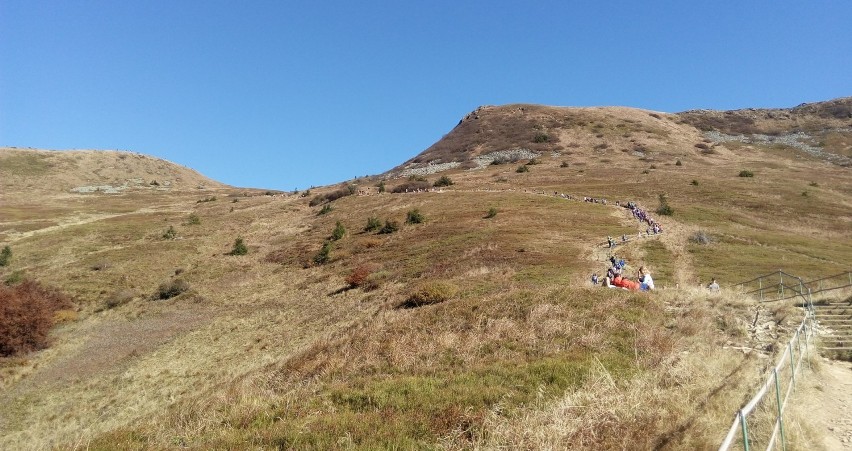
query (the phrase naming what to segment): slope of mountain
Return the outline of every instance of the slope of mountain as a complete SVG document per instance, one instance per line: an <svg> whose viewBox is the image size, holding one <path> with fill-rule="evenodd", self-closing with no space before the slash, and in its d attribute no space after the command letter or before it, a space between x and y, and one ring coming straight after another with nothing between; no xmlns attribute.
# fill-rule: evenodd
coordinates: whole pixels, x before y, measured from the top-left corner
<svg viewBox="0 0 852 451"><path fill-rule="evenodd" d="M196 449L450 448L552 449L701 449L717 447L735 411L767 368L802 315L794 304L758 304L730 284L779 269L810 279L849 270L852 261L852 177L842 157L848 157L849 119L843 117L848 99L798 107L791 115L798 126L775 130L756 118L751 131L736 127L750 112L689 112L672 114L624 108L482 107L465 118L444 139L381 178L364 178L307 192L266 195L179 176L186 189L160 190L149 182L119 194L70 191L81 183L125 184L120 169L41 159L16 152L16 180L3 179L0 244L13 250L9 265L0 268L0 276L11 284L25 277L59 288L74 298L76 308L59 316L51 347L28 355L0 358L0 449L89 446L91 449L178 448ZM630 274L642 265L650 269L658 289L652 293L631 293L592 285L590 275L604 272L610 255L627 260ZM647 234L648 223L637 221L623 205L633 200L663 226L663 234ZM720 295L699 288L715 276L724 285ZM42 185L50 189L31 189L33 178L21 172L44 171ZM807 438L807 427L791 428L788 440ZM247 254L235 251L238 237L246 245ZM607 235L620 243L613 250L606 245ZM671 215L655 212L665 202Z"/></svg>

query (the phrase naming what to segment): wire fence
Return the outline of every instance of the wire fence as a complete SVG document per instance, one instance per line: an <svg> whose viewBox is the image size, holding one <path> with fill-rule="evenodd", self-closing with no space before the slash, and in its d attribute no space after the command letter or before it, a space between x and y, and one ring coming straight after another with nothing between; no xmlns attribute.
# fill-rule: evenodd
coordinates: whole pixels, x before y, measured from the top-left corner
<svg viewBox="0 0 852 451"><path fill-rule="evenodd" d="M753 279L735 284L731 287L744 290L744 294L752 295L762 302L773 302L808 296L818 293L852 287L852 271L848 271L806 282L800 277L779 270L774 272L760 276Z"/></svg>

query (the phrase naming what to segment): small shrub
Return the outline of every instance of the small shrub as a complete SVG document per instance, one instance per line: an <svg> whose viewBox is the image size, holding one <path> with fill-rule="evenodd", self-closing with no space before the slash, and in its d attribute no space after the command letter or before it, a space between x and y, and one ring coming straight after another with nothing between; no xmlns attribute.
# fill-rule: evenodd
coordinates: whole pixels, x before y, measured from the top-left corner
<svg viewBox="0 0 852 451"><path fill-rule="evenodd" d="M248 248L244 241L242 237L238 237L235 241L232 250L227 254L233 256L244 255L248 254Z"/></svg>
<svg viewBox="0 0 852 451"><path fill-rule="evenodd" d="M176 238L177 237L177 233L173 226L169 226L169 227L166 232L162 235L162 238L168 240L172 240Z"/></svg>
<svg viewBox="0 0 852 451"><path fill-rule="evenodd" d="M424 176L414 174L416 175L410 175L408 179L409 181L418 182L427 182L427 178Z"/></svg>
<svg viewBox="0 0 852 451"><path fill-rule="evenodd" d="M18 270L11 273L3 282L7 285L14 285L22 282L26 279L24 277L24 273L22 270Z"/></svg>
<svg viewBox="0 0 852 451"><path fill-rule="evenodd" d="M527 166L537 165L541 163L538 159L534 158L532 158L527 162Z"/></svg>
<svg viewBox="0 0 852 451"><path fill-rule="evenodd" d="M332 231L331 238L332 241L336 241L341 239L345 236L346 232L346 230L343 224L339 221L337 221L334 230Z"/></svg>
<svg viewBox="0 0 852 451"><path fill-rule="evenodd" d="M175 297L189 290L190 286L187 282L182 279L178 278L168 282L164 283L160 285L155 295L156 299L164 300Z"/></svg>
<svg viewBox="0 0 852 451"><path fill-rule="evenodd" d="M560 164L560 168L567 168L569 167L569 163L567 161L564 161Z"/></svg>
<svg viewBox="0 0 852 451"><path fill-rule="evenodd" d="M384 193L386 190L385 183L386 182L382 181L380 183L376 185L379 193Z"/></svg>
<svg viewBox="0 0 852 451"><path fill-rule="evenodd" d="M424 222L425 218L422 214L418 209L414 209L407 212L406 224L419 224Z"/></svg>
<svg viewBox="0 0 852 451"><path fill-rule="evenodd" d="M709 146L707 144L703 143L698 143L693 147L695 147L702 150L708 150L709 148Z"/></svg>
<svg viewBox="0 0 852 451"><path fill-rule="evenodd" d="M665 194L659 194L659 202L660 204L656 211L659 215L670 216L673 214L673 210L668 204Z"/></svg>
<svg viewBox="0 0 852 451"><path fill-rule="evenodd" d="M380 221L377 217L372 216L367 219L366 227L365 225L364 230L366 232L371 232L380 229L382 225Z"/></svg>
<svg viewBox="0 0 852 451"><path fill-rule="evenodd" d="M807 191L803 191L801 194L802 197L808 197L809 195Z"/></svg>
<svg viewBox="0 0 852 451"><path fill-rule="evenodd" d="M695 179L693 179L691 183L694 186L698 186L699 184L699 182Z"/></svg>
<svg viewBox="0 0 852 451"><path fill-rule="evenodd" d="M439 187L450 186L454 184L454 183L449 177L445 176L441 176L433 185L435 187Z"/></svg>
<svg viewBox="0 0 852 451"><path fill-rule="evenodd" d="M739 177L753 177L754 175L751 171L747 170L743 170L739 172Z"/></svg>
<svg viewBox="0 0 852 451"><path fill-rule="evenodd" d="M71 300L64 294L57 290L43 286L37 282L24 280L19 284L12 286L0 285L0 349L0 357L6 357L42 349L49 345L49 332L54 324L56 311L71 308Z"/></svg>
<svg viewBox="0 0 852 451"><path fill-rule="evenodd" d="M430 282L422 284L413 290L407 298L407 299L398 305L398 308L414 308L426 305L430 305L444 302L455 296L458 291L458 287L448 282L439 281L435 282Z"/></svg>
<svg viewBox="0 0 852 451"><path fill-rule="evenodd" d="M5 245L0 252L0 267L8 266L11 260L12 255L12 251L9 245Z"/></svg>
<svg viewBox="0 0 852 451"><path fill-rule="evenodd" d="M819 186L817 182L814 181L814 182L809 183L809 186L813 187L817 187Z"/></svg>
<svg viewBox="0 0 852 451"><path fill-rule="evenodd" d="M233 198L231 202L234 203L238 203L239 201L239 199L237 198Z"/></svg>
<svg viewBox="0 0 852 451"><path fill-rule="evenodd" d="M100 271L108 269L111 266L109 262L105 261L99 261L90 267L92 271Z"/></svg>
<svg viewBox="0 0 852 451"><path fill-rule="evenodd" d="M196 203L203 203L216 201L218 199L214 196L210 196L203 199L198 200Z"/></svg>
<svg viewBox="0 0 852 451"><path fill-rule="evenodd" d="M200 219L198 215L194 213L193 213L188 216L187 223L187 225L198 225L201 223Z"/></svg>
<svg viewBox="0 0 852 451"><path fill-rule="evenodd" d="M363 287L366 283L371 275L375 270L375 266L371 264L361 264L354 269L346 278L347 285L351 288L356 288Z"/></svg>
<svg viewBox="0 0 852 451"><path fill-rule="evenodd" d="M650 172L650 170L646 169L642 171L642 174L649 174Z"/></svg>
<svg viewBox="0 0 852 451"><path fill-rule="evenodd" d="M386 220L384 226L377 232L380 234L390 234L395 232L399 230L399 224L395 221L390 220Z"/></svg>
<svg viewBox="0 0 852 451"><path fill-rule="evenodd" d="M317 214L317 216L321 216L329 213L334 210L333 209L332 205L327 203L323 205L323 206Z"/></svg>
<svg viewBox="0 0 852 451"><path fill-rule="evenodd" d="M489 208L489 209L484 217L485 219L489 219L494 217L496 216L498 212L496 208L494 207Z"/></svg>
<svg viewBox="0 0 852 451"><path fill-rule="evenodd" d="M104 310L115 308L128 303L135 298L135 293L131 290L124 289L126 290L120 290L113 293L105 299L103 306Z"/></svg>
<svg viewBox="0 0 852 451"><path fill-rule="evenodd" d="M529 171L529 167L525 165L521 165L523 166L519 166L516 170L517 173L525 173Z"/></svg>
<svg viewBox="0 0 852 451"><path fill-rule="evenodd" d="M155 181L157 180L152 180L150 183L151 186L160 186L159 182Z"/></svg>
<svg viewBox="0 0 852 451"><path fill-rule="evenodd" d="M657 169L657 166L653 164L649 166L650 171L651 170L653 170Z"/></svg>
<svg viewBox="0 0 852 451"><path fill-rule="evenodd" d="M682 166L682 164L681 160L677 159L675 165L678 166Z"/></svg>
<svg viewBox="0 0 852 451"><path fill-rule="evenodd" d="M547 142L551 139L550 138L547 134L541 133L536 133L533 139L534 144L535 143L543 143Z"/></svg>
<svg viewBox="0 0 852 451"><path fill-rule="evenodd" d="M694 234L690 237L690 241L698 244L705 245L712 243L715 240L703 230L699 230Z"/></svg>
<svg viewBox="0 0 852 451"><path fill-rule="evenodd" d="M319 252L314 256L313 260L315 264L320 265L326 264L330 261L331 255L332 246L332 242L328 241L329 242L325 242Z"/></svg>

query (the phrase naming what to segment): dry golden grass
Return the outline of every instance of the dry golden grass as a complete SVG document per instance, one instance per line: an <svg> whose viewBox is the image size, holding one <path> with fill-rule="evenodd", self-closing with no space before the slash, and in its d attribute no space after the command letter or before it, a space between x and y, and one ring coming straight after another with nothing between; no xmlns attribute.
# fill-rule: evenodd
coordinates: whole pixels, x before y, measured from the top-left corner
<svg viewBox="0 0 852 451"><path fill-rule="evenodd" d="M455 183L441 192L348 196L332 201L333 211L319 216L308 200L341 186L314 189L311 197L269 197L250 190L139 191L118 195L48 195L43 192L0 193L0 239L14 250L11 267L0 269L3 280L17 272L61 288L76 300L76 308L54 332L54 347L29 356L0 362L0 447L175 448L417 448L708 448L717 446L736 407L749 398L756 379L800 312L788 305L760 306L728 289L715 296L695 287L716 275L723 285L779 269L809 278L844 270L852 258L849 170L765 147L718 146L711 155L694 148L702 135L673 116L628 109L589 109L571 113L572 128L546 130L564 149L548 148L526 174L515 173L516 164L446 172ZM609 251L602 246L605 236L635 235L646 228L613 203L632 199L651 212L664 192L676 213L661 220L667 232L658 237L633 241L614 250L635 268L647 264L661 290L648 295L589 287L589 274L603 271ZM459 289L442 303L395 310L417 286L443 281ZM310 263L339 220L350 233L333 245L327 265ZM180 277L193 289L169 300L152 301L158 286ZM400 222L400 230L392 234L361 233L369 217ZM371 267L373 290L353 289L347 279L358 267ZM608 198L608 206L563 199L555 194ZM227 256L237 236L245 239L248 255ZM406 213L416 208L427 218L423 224L404 224ZM699 229L715 239L705 246L689 241ZM20 163L31 172L54 170L38 161ZM634 145L647 146L644 158L621 150ZM736 177L746 167L755 171L753 179ZM162 239L170 225L178 232L174 240ZM377 180L357 180L358 188L372 187ZM547 108L535 112L534 122L546 119ZM504 121L506 133L525 136ZM490 207L499 214L484 219Z"/></svg>

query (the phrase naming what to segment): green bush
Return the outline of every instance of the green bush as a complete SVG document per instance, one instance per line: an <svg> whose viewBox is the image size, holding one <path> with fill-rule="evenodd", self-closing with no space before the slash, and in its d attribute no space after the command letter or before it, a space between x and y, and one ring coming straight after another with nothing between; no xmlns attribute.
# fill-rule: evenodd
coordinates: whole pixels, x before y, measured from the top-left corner
<svg viewBox="0 0 852 451"><path fill-rule="evenodd" d="M171 298L179 295L189 290L191 286L186 281L178 278L166 283L161 284L158 289L155 297L162 300Z"/></svg>
<svg viewBox="0 0 852 451"><path fill-rule="evenodd" d="M323 205L323 206L317 214L317 216L325 215L325 214L329 213L334 210L333 209L332 205L327 203L328 204Z"/></svg>
<svg viewBox="0 0 852 451"><path fill-rule="evenodd" d="M567 161L563 161L560 165L560 168L565 168L569 167L569 163Z"/></svg>
<svg viewBox="0 0 852 451"><path fill-rule="evenodd" d="M243 238L239 237L235 240L232 250L227 254L233 256L242 255L246 255L248 252L248 248L244 242Z"/></svg>
<svg viewBox="0 0 852 451"><path fill-rule="evenodd" d="M187 225L198 225L201 223L200 219L198 215L194 213L193 213L188 216L187 223Z"/></svg>
<svg viewBox="0 0 852 451"><path fill-rule="evenodd" d="M450 178L446 176L442 176L432 185L435 187L440 187L449 186L454 184Z"/></svg>
<svg viewBox="0 0 852 451"><path fill-rule="evenodd" d="M376 185L379 193L384 193L386 190L385 183L386 182L382 181L380 183Z"/></svg>
<svg viewBox="0 0 852 451"><path fill-rule="evenodd" d="M9 265L12 256L12 252L10 246L5 245L0 253L0 267L4 267Z"/></svg>
<svg viewBox="0 0 852 451"><path fill-rule="evenodd" d="M659 200L660 204L656 211L660 215L670 216L673 214L673 210L668 204L665 194L659 194Z"/></svg>
<svg viewBox="0 0 852 451"><path fill-rule="evenodd" d="M320 265L327 264L330 260L332 247L333 245L331 241L326 241L323 245L320 251L315 255L313 260L315 264Z"/></svg>
<svg viewBox="0 0 852 451"><path fill-rule="evenodd" d="M390 234L395 232L399 230L399 225L396 221L386 220L385 224L384 225L378 232L380 234Z"/></svg>
<svg viewBox="0 0 852 451"><path fill-rule="evenodd" d="M406 224L419 224L424 222L425 218L418 209L414 209L407 212Z"/></svg>
<svg viewBox="0 0 852 451"><path fill-rule="evenodd" d="M547 134L542 133L538 133L534 136L533 141L535 143L541 143L548 142L550 138Z"/></svg>
<svg viewBox="0 0 852 451"><path fill-rule="evenodd" d="M367 223L363 230L366 232L371 232L380 229L382 225L380 221L377 217L372 216L367 219Z"/></svg>
<svg viewBox="0 0 852 451"><path fill-rule="evenodd" d="M169 226L167 230L162 236L163 239L172 240L176 238L177 237L177 233L173 226Z"/></svg>
<svg viewBox="0 0 852 451"><path fill-rule="evenodd" d="M754 175L751 171L747 170L743 170L739 172L739 177L753 177Z"/></svg>
<svg viewBox="0 0 852 451"><path fill-rule="evenodd" d="M520 166L516 169L517 174L518 173L524 173L529 171L529 170L528 166L524 165Z"/></svg>
<svg viewBox="0 0 852 451"><path fill-rule="evenodd" d="M694 178L691 183L694 186L698 186L699 184L700 183L696 180Z"/></svg>
<svg viewBox="0 0 852 451"><path fill-rule="evenodd" d="M496 216L498 212L496 208L492 207L491 207L487 212L484 218L488 219Z"/></svg>
<svg viewBox="0 0 852 451"><path fill-rule="evenodd" d="M334 230L332 231L331 238L332 241L336 241L341 239L345 236L346 232L346 230L343 224L339 221L337 221Z"/></svg>
<svg viewBox="0 0 852 451"><path fill-rule="evenodd" d="M678 159L675 164L677 166L682 166L682 164L681 160Z"/></svg>

